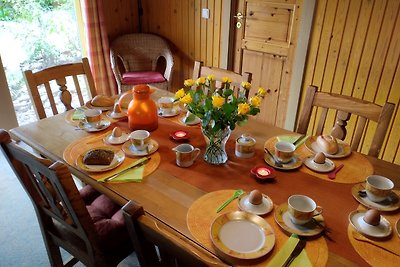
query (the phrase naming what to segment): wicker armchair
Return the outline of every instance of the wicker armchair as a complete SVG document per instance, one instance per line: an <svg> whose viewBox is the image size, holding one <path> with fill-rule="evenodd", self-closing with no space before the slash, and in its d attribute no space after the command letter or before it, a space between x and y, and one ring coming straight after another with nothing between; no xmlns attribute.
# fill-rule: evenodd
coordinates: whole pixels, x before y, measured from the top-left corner
<svg viewBox="0 0 400 267"><path fill-rule="evenodd" d="M118 85L119 93L129 90L136 84L150 84L162 89L169 90L172 78L173 66L174 65L172 53L166 41L162 38L153 34L136 33L120 36L111 43L110 50L110 54L112 69ZM161 71L160 66L164 68Z"/></svg>

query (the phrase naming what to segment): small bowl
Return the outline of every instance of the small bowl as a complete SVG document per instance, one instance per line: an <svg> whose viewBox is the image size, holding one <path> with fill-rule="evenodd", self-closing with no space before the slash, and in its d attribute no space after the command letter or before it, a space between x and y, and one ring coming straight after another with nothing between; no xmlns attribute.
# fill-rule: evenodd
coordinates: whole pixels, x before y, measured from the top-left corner
<svg viewBox="0 0 400 267"><path fill-rule="evenodd" d="M276 176L275 170L272 168L268 166L264 165L259 165L254 167L253 167L250 172L258 181L263 182L274 180Z"/></svg>
<svg viewBox="0 0 400 267"><path fill-rule="evenodd" d="M185 131L181 130L180 130L170 133L170 138L171 138L176 141L187 141L189 138L189 133Z"/></svg>

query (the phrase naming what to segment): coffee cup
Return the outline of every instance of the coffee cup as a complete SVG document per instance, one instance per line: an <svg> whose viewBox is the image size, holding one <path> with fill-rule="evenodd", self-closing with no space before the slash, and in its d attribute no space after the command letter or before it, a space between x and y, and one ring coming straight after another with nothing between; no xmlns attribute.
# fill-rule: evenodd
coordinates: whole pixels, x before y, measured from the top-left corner
<svg viewBox="0 0 400 267"><path fill-rule="evenodd" d="M101 117L102 111L97 109L86 109L84 112L85 120L87 123L95 127L99 126L101 121Z"/></svg>
<svg viewBox="0 0 400 267"><path fill-rule="evenodd" d="M289 216L291 220L294 224L302 225L307 223L315 216L322 213L323 210L322 207L316 205L315 201L309 197L304 195L293 195L288 198L288 210Z"/></svg>
<svg viewBox="0 0 400 267"><path fill-rule="evenodd" d="M159 107L162 114L171 114L173 110L174 103L174 99L170 97L162 97L158 99L158 101Z"/></svg>
<svg viewBox="0 0 400 267"><path fill-rule="evenodd" d="M377 175L371 175L367 177L366 182L366 192L367 196L371 201L375 202L379 202L384 200L389 196L392 191L394 187L394 183L389 179L383 176Z"/></svg>
<svg viewBox="0 0 400 267"><path fill-rule="evenodd" d="M132 132L131 132L129 136L131 143L134 147L136 149L140 151L146 150L148 147L150 140L150 132L146 130L136 130Z"/></svg>
<svg viewBox="0 0 400 267"><path fill-rule="evenodd" d="M280 141L275 144L275 154L276 156L281 162L286 163L290 162L292 160L296 147L292 143L284 141Z"/></svg>
<svg viewBox="0 0 400 267"><path fill-rule="evenodd" d="M188 144L181 144L176 147L172 149L172 150L176 152L176 164L181 167L189 167L194 163L195 159L199 156L200 152L200 148L194 148L192 145Z"/></svg>

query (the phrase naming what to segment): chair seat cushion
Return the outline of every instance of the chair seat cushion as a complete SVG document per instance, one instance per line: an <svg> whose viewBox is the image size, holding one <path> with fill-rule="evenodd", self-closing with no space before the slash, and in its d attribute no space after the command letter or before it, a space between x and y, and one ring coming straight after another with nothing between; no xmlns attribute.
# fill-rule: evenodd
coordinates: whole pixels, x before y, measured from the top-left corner
<svg viewBox="0 0 400 267"><path fill-rule="evenodd" d="M121 245L122 244L130 243L129 236L125 224L121 208L120 206L116 204L106 196L100 193L90 186L88 185L80 190L80 194L86 205L86 207L93 222L100 241L100 245L105 249L111 249Z"/></svg>
<svg viewBox="0 0 400 267"><path fill-rule="evenodd" d="M165 82L166 80L162 74L158 72L154 71L146 71L144 72L128 72L123 74L122 77L122 83L131 85L149 83L158 83Z"/></svg>

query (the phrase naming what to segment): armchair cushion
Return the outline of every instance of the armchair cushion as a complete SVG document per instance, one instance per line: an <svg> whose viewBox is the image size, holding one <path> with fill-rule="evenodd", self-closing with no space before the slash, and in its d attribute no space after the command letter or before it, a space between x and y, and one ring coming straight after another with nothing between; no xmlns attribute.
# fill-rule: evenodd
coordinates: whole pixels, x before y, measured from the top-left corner
<svg viewBox="0 0 400 267"><path fill-rule="evenodd" d="M133 84L153 83L158 83L165 82L166 80L162 74L158 72L154 71L145 71L141 72L128 72L123 74L122 77L122 83L125 84L130 84L135 85Z"/></svg>

